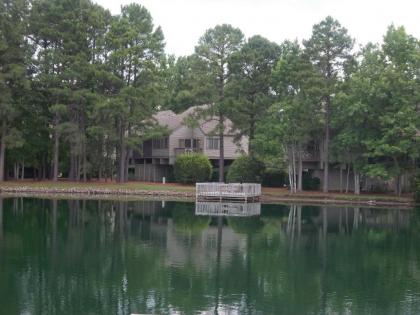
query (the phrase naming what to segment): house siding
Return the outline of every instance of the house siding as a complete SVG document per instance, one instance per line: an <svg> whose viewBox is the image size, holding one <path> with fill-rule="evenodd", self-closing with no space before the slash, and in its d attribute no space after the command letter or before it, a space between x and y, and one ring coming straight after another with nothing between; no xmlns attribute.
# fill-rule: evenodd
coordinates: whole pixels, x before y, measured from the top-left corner
<svg viewBox="0 0 420 315"><path fill-rule="evenodd" d="M242 140L239 144L239 145L234 142L234 137L232 136L225 136L224 139L224 155L225 159L230 160L235 159L241 155L245 153L247 153L247 143L248 142L243 139ZM204 145L204 154L208 156L211 159L218 159L219 157L219 150L217 149L207 149L207 142L209 137L206 137ZM217 137L211 137L214 138L219 138Z"/></svg>

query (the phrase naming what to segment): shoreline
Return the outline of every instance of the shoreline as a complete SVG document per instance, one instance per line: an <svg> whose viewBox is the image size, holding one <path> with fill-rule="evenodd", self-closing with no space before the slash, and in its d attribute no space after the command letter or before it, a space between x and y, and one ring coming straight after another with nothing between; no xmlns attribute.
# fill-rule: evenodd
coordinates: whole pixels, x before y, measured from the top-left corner
<svg viewBox="0 0 420 315"><path fill-rule="evenodd" d="M43 182L36 182L25 185L28 182L13 182L0 184L0 196L9 197L27 197L50 198L55 196L62 199L68 198L91 199L123 199L138 200L145 199L176 200L195 201L195 190L193 186L182 186L167 184L163 187L160 185L143 186L148 189L137 188L123 184L119 188L117 184L112 187L106 187L107 185L95 184L89 185L89 183L79 184L65 183L65 187L54 187L53 183L47 182L48 186L42 186ZM340 195L333 193L325 194L317 192L310 192L300 193L293 195L284 190L266 188L263 191L260 202L265 203L291 203L325 205L345 205L371 207L387 207L412 208L415 206L413 201L409 198L398 198L389 196L361 195Z"/></svg>

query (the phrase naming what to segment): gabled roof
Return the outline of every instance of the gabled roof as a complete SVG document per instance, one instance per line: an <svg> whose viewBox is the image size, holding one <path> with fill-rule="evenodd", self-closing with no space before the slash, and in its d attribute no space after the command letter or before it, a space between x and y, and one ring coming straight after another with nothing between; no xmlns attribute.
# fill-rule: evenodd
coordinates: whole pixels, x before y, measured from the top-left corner
<svg viewBox="0 0 420 315"><path fill-rule="evenodd" d="M159 125L166 127L170 130L174 130L178 128L178 127L182 125L182 119L176 114L173 111L169 110L165 110L167 111L160 111L153 115L154 119L157 121Z"/></svg>
<svg viewBox="0 0 420 315"><path fill-rule="evenodd" d="M207 109L211 105L205 104L207 105L193 106L179 114L175 114L172 110L161 111L157 112L154 117L161 126L164 126L173 131L184 125L184 121L189 117L194 115L198 111ZM208 134L212 133L216 129L218 122L217 117L210 117L206 119L201 119L198 126L204 134ZM224 125L225 127L225 135L235 135L235 132L233 130L233 122L229 119L225 119Z"/></svg>

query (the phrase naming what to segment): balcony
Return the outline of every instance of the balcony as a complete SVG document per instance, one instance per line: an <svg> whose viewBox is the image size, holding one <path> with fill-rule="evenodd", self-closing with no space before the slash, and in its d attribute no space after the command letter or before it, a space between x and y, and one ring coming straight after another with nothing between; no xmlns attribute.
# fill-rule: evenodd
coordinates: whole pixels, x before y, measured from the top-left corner
<svg viewBox="0 0 420 315"><path fill-rule="evenodd" d="M174 148L175 157L181 154L196 153L202 153L203 151L203 149L201 148Z"/></svg>

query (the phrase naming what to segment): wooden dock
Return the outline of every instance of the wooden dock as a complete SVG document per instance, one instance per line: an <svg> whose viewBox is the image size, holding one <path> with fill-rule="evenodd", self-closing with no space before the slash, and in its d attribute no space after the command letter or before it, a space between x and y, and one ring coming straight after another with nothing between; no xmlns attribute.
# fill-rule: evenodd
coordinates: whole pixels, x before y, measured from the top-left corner
<svg viewBox="0 0 420 315"><path fill-rule="evenodd" d="M196 201L195 215L212 216L242 217L256 216L261 214L261 204L253 202L210 202Z"/></svg>
<svg viewBox="0 0 420 315"><path fill-rule="evenodd" d="M242 183L244 184L236 183L227 184L223 183L196 183L196 197L197 201L234 201L249 202L258 201L261 196L261 185L252 183Z"/></svg>

